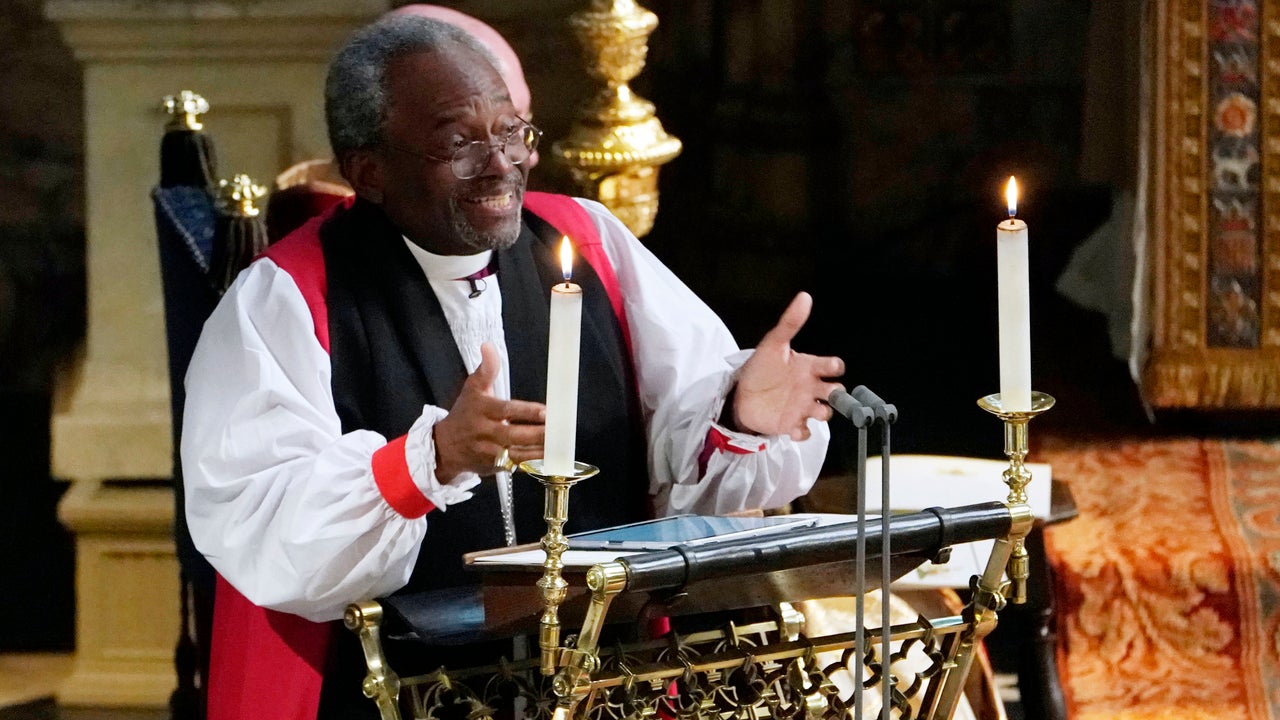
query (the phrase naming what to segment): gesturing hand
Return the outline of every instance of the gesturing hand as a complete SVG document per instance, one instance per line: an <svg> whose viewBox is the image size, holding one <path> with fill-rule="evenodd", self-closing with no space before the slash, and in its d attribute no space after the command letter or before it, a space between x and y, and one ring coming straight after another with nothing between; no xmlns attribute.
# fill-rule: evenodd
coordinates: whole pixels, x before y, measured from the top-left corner
<svg viewBox="0 0 1280 720"><path fill-rule="evenodd" d="M446 417L436 423L433 430L437 457L436 475L439 482L447 482L464 471L472 471L483 475L492 473L496 457L506 448L515 463L541 457L545 431L545 406L540 403L516 400L502 401L493 396L492 386L502 366L497 350L489 342L481 345L481 362L475 372L466 379L457 399Z"/></svg>
<svg viewBox="0 0 1280 720"><path fill-rule="evenodd" d="M824 379L843 375L844 361L837 357L822 357L796 352L789 345L808 318L812 307L812 297L802 291L793 299L776 324L763 338L752 355L741 369L733 396L732 418L738 429L761 435L787 435L796 440L806 440L810 434L805 421L811 417L826 421L832 417L832 410L825 402L831 391L844 386Z"/></svg>

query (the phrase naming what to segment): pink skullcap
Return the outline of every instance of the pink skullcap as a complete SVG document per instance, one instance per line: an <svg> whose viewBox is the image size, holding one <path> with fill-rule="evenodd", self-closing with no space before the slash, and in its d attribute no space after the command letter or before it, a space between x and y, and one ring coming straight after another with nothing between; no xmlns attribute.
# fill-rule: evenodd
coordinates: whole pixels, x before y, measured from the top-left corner
<svg viewBox="0 0 1280 720"><path fill-rule="evenodd" d="M514 51L501 34L484 22L454 9L431 4L411 4L392 10L392 14L410 14L422 16L448 23L463 30L482 44L496 58L500 74L506 83L514 106L519 115L528 118L531 107L531 94L524 77L520 62Z"/></svg>

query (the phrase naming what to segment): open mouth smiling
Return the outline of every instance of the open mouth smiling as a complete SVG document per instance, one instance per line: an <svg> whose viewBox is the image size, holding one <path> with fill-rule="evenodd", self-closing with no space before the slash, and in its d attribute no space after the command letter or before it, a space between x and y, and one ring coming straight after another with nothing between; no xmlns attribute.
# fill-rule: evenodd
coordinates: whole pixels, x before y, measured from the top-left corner
<svg viewBox="0 0 1280 720"><path fill-rule="evenodd" d="M483 209L497 211L509 209L513 206L515 198L515 193L509 191L504 193L462 199L463 203Z"/></svg>

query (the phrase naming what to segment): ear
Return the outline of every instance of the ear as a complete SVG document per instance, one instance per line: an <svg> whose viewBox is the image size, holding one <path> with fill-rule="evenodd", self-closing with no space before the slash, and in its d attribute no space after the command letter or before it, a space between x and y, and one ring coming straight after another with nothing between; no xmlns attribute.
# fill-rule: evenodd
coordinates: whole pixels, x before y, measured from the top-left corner
<svg viewBox="0 0 1280 720"><path fill-rule="evenodd" d="M383 157L372 149L361 149L348 152L340 159L339 163L342 174L355 191L358 196L376 204L382 204L384 193Z"/></svg>

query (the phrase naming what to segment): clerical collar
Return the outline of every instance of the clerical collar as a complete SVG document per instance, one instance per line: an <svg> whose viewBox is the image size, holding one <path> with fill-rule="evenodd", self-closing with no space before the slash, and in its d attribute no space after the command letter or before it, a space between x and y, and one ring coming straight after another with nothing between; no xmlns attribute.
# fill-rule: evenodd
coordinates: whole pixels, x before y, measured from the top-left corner
<svg viewBox="0 0 1280 720"><path fill-rule="evenodd" d="M461 278L455 278L456 281L469 283L469 290L468 297L472 299L476 298L482 294L487 287L487 281L484 279L495 274L497 269L496 256L494 256L489 265L476 272Z"/></svg>
<svg viewBox="0 0 1280 720"><path fill-rule="evenodd" d="M462 280L489 267L494 254L491 249L472 255L440 255L430 252L411 242L406 238L405 243L429 280L431 281Z"/></svg>

